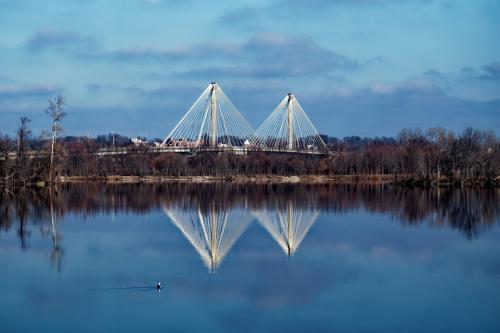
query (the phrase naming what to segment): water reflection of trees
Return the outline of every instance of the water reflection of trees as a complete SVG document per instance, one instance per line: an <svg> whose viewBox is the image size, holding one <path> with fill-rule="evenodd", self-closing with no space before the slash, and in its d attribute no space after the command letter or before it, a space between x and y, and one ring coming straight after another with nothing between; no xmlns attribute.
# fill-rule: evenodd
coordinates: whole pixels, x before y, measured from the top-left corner
<svg viewBox="0 0 500 333"><path fill-rule="evenodd" d="M16 228L22 249L28 247L30 234L34 228L49 230L52 237L57 244L56 222L66 214L71 213L85 218L98 214L110 214L118 211L144 214L153 209L161 208L187 210L199 209L206 210L215 205L220 211L237 208L252 211L261 211L286 210L291 202L296 209L342 213L360 209L377 213L389 214L402 224L415 225L424 223L433 226L457 229L470 239L476 237L500 220L500 190L426 189L395 188L385 185L312 185L290 184L230 184L226 183L208 184L174 184L128 184L118 185L84 184L63 185L51 194L48 189L18 193L0 192L0 232Z"/></svg>
<svg viewBox="0 0 500 333"><path fill-rule="evenodd" d="M45 191L29 191L23 190L14 194L6 190L0 194L0 231L7 231L14 227L17 221L17 233L20 243L20 247L24 250L28 248L27 239L31 234L30 226L39 228L42 235L50 235L52 246L50 257L51 262L56 266L58 271L61 271L62 259L63 250L59 243L60 236L57 227L58 216L64 215L65 211L61 195L49 188Z"/></svg>

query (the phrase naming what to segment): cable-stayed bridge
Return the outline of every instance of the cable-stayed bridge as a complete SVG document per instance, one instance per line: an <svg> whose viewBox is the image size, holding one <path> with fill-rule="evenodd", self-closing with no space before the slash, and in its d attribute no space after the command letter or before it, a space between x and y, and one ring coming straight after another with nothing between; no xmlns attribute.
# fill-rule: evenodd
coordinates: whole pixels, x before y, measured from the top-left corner
<svg viewBox="0 0 500 333"><path fill-rule="evenodd" d="M165 151L232 151L236 153L245 153L249 151L258 151L288 153L315 154L321 155L329 153L328 148L295 97L292 93L287 94L275 109L256 131L254 129L228 98L222 89L216 82L211 82L204 91L165 138L159 149Z"/></svg>

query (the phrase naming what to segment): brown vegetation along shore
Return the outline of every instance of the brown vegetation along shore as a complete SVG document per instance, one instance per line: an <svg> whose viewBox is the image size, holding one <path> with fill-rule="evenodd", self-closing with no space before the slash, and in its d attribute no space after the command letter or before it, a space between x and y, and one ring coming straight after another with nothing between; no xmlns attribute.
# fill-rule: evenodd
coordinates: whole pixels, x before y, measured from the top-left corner
<svg viewBox="0 0 500 333"><path fill-rule="evenodd" d="M60 176L57 182L64 183L74 183L99 182L112 184L125 183L161 183L165 182L198 183L228 182L237 183L288 183L323 184L330 183L347 184L354 183L377 184L384 184L393 183L395 179L393 175L297 175L291 176L269 175L259 175L247 176L243 175L229 176L123 176L115 175L113 176L81 177L82 176Z"/></svg>
<svg viewBox="0 0 500 333"><path fill-rule="evenodd" d="M374 175L292 175L288 176L278 175L252 175L248 176L244 175L196 176L122 176L118 175L108 176L92 176L88 177L78 176L61 176L57 179L57 183L94 183L117 184L131 184L142 183L146 184L171 183L266 183L278 184L282 183L321 184L389 184L406 187L420 187L424 188L433 187L459 187L482 188L500 188L500 179L491 180L487 179L473 179L462 181L453 180L443 177L439 179L416 179L410 176L392 175L388 174Z"/></svg>

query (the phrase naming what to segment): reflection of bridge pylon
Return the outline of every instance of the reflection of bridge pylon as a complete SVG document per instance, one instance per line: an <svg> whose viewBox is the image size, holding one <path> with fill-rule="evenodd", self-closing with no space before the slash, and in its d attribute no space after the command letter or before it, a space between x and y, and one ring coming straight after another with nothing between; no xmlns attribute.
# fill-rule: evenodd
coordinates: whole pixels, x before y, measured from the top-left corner
<svg viewBox="0 0 500 333"><path fill-rule="evenodd" d="M198 149L202 148L219 149L234 147L243 147L253 132L253 128L241 114L232 103L221 88L216 82L212 82L206 89L167 136L162 143L163 147Z"/></svg>
<svg viewBox="0 0 500 333"><path fill-rule="evenodd" d="M249 225L251 221L251 216L243 211L238 209L228 210L219 210L213 205L208 209L204 210L199 207L197 210L185 210L168 208L164 208L165 212L170 219L189 241L197 251L210 272L214 272L218 267L234 244L238 240Z"/></svg>
<svg viewBox="0 0 500 333"><path fill-rule="evenodd" d="M314 224L319 215L319 211L306 211L299 208L295 208L294 204L290 201L286 208L281 208L275 211L258 211L255 214L260 223L269 233L280 246L287 255L290 256L294 254L310 229Z"/></svg>
<svg viewBox="0 0 500 333"><path fill-rule="evenodd" d="M251 145L255 147L259 147L266 150L291 152L328 154L328 149L321 137L293 94L289 93L261 125L255 132L250 141Z"/></svg>

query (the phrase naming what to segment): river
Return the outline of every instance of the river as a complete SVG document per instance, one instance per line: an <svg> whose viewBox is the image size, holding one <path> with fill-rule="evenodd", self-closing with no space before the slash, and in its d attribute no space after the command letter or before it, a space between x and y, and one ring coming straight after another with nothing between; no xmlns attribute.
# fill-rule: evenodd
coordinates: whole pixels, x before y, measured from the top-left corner
<svg viewBox="0 0 500 333"><path fill-rule="evenodd" d="M4 193L0 198L0 332L376 332L500 332L500 190L430 190L397 188L386 185L361 185L239 184L215 183L211 184L114 185L76 184L33 192L13 194ZM153 287L161 281L161 291Z"/></svg>

